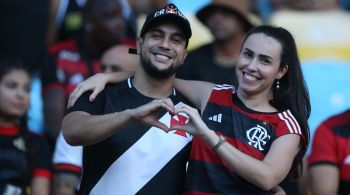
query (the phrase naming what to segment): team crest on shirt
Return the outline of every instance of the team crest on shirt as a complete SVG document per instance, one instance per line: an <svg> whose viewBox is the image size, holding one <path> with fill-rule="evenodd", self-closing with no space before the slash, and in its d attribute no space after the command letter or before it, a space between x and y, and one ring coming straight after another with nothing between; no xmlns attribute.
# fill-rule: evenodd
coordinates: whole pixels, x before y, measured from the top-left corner
<svg viewBox="0 0 350 195"><path fill-rule="evenodd" d="M187 115L183 114L177 114L172 117L171 116L170 126L177 125L184 125L188 122L189 118ZM183 130L177 130L173 133L176 134L177 134L184 137L189 137L188 133L187 133Z"/></svg>
<svg viewBox="0 0 350 195"><path fill-rule="evenodd" d="M267 131L263 126L257 125L257 126L250 129L246 131L246 135L249 141L248 144L252 146L260 151L262 151L264 150L263 146L266 145L267 141L270 140L271 136L269 135L268 135Z"/></svg>

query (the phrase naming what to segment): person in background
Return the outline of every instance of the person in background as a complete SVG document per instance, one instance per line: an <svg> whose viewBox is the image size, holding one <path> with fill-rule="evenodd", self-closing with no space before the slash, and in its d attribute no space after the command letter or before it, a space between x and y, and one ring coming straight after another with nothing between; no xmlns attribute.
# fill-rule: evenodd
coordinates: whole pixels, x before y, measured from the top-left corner
<svg viewBox="0 0 350 195"><path fill-rule="evenodd" d="M62 119L66 110L67 99L70 93L74 88L78 84L90 75L101 72L100 58L103 52L113 45L122 43L135 45L135 38L130 38L128 25L122 15L122 8L118 1L112 0L88 0L85 5L83 10L84 28L84 32L83 36L76 37L53 45L50 49L42 71L43 99L45 132L53 146L57 137Z"/></svg>
<svg viewBox="0 0 350 195"><path fill-rule="evenodd" d="M129 46L119 44L121 45L116 45L107 50L102 56L101 59L102 72L109 73L113 72L126 71L135 71L136 66L139 64L139 58L134 55L128 53L129 49Z"/></svg>
<svg viewBox="0 0 350 195"><path fill-rule="evenodd" d="M0 194L7 195L7 194L20 195L32 194L39 195L50 195L51 166L51 156L47 140L41 135L34 134L27 129L26 120L26 113L29 107L30 97L30 75L27 68L18 60L4 60L0 62L0 155Z"/></svg>
<svg viewBox="0 0 350 195"><path fill-rule="evenodd" d="M345 195L350 194L350 108L342 113L332 116L321 123L316 130L314 136L310 155L308 159L309 163L310 179L310 184L312 195Z"/></svg>
<svg viewBox="0 0 350 195"><path fill-rule="evenodd" d="M250 3L250 1L244 0L235 1L229 0L213 0L213 1L199 10L196 14L197 18L208 28L213 36L214 41L191 51L179 71L176 77L185 79L207 81L215 83L225 83L237 86L237 80L235 72L235 64L240 52L240 50L245 34L254 26L250 19L248 11Z"/></svg>
<svg viewBox="0 0 350 195"><path fill-rule="evenodd" d="M217 85L199 81L175 80L175 87L180 91L201 111L202 119L200 117L197 110L185 104L169 109L175 113L186 113L189 117L189 121L184 125L176 125L163 129L167 132L176 129L181 129L194 135L186 180L185 194L266 194L279 193L280 188L274 188L289 176L298 177L302 172L302 161L309 142L309 127L307 122L311 109L308 91L303 76L295 42L293 36L284 28L268 26L257 26L247 33L236 66L236 72L239 84L237 89L227 84ZM75 100L85 91L93 89L94 91L88 99L93 100L107 82L121 82L127 75L103 75L99 74L86 81L71 94L69 105L74 104ZM157 123L150 123L157 126Z"/></svg>
<svg viewBox="0 0 350 195"><path fill-rule="evenodd" d="M59 42L76 37L77 36L81 36L84 34L83 13L83 9L87 1L88 0L50 0L50 9L48 26L47 35L47 43L48 47L57 42ZM133 32L136 32L136 22L134 17L130 6L127 0L116 0L121 4L122 10L122 15L126 20Z"/></svg>
<svg viewBox="0 0 350 195"><path fill-rule="evenodd" d="M81 177L82 169L82 155L83 151L81 146L70 146L64 139L61 132L58 136L55 147L53 158L54 177L53 190L53 195L72 195L76 194L79 187ZM129 48L127 45L123 45L119 44L112 47L105 51L101 58L101 63L103 72L108 73L112 72L127 71L134 71L139 64L139 60L137 56L128 53Z"/></svg>

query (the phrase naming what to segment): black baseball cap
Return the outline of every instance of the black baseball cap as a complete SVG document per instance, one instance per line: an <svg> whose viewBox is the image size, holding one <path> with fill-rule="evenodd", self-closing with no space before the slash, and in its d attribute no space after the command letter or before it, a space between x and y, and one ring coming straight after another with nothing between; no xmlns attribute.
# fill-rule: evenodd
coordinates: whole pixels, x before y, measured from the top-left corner
<svg viewBox="0 0 350 195"><path fill-rule="evenodd" d="M158 22L163 21L172 21L178 24L183 30L184 35L187 40L189 40L192 35L191 27L189 22L187 19L173 3L169 4L163 8L154 11L149 14L146 19L144 23L140 32L140 37L143 37L146 32L154 25Z"/></svg>

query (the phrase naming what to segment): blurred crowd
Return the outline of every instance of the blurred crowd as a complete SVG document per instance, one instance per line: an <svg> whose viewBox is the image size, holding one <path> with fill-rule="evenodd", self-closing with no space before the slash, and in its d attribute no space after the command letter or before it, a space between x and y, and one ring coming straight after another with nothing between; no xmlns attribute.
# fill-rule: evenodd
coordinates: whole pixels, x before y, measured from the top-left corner
<svg viewBox="0 0 350 195"><path fill-rule="evenodd" d="M75 194L80 182L82 149L78 147L72 147L67 144L60 133L62 119L66 112L69 94L80 83L90 76L100 72L132 71L139 63L137 56L128 53L129 48L135 48L140 27L148 13L176 1L158 0L41 0L35 1L3 0L0 4L0 127L0 194L43 194L70 195ZM350 114L346 110L350 108L349 80L350 68L350 1L346 0L213 0L201 4L201 8L193 13L184 13L189 18L194 33L189 45L190 52L176 76L186 79L207 81L217 83L226 83L236 86L235 62L239 54L245 34L251 27L263 24L286 27L295 37L311 96L312 112L310 121L312 143L304 160L303 176L297 181L287 179L281 186L289 194L343 194L350 193L350 167ZM10 87L12 81L13 88L26 88L12 96L2 88ZM12 148L19 148L21 152L10 155L6 154ZM178 6L186 8L186 2L182 1ZM324 102L320 101L321 97L329 97ZM17 163L22 160L29 163Z"/></svg>

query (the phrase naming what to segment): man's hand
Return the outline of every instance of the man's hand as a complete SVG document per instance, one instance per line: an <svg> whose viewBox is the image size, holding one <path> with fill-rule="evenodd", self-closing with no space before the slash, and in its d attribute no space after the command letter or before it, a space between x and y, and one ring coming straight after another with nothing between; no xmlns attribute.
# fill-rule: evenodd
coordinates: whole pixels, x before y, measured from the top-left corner
<svg viewBox="0 0 350 195"><path fill-rule="evenodd" d="M174 112L174 107L173 103L170 98L166 98L168 99L156 99L147 104L144 105L139 107L132 110L133 112L133 118L143 123L160 128L166 132L170 131L169 130L168 126L162 123L158 120L158 116L161 109L165 109L172 115Z"/></svg>

